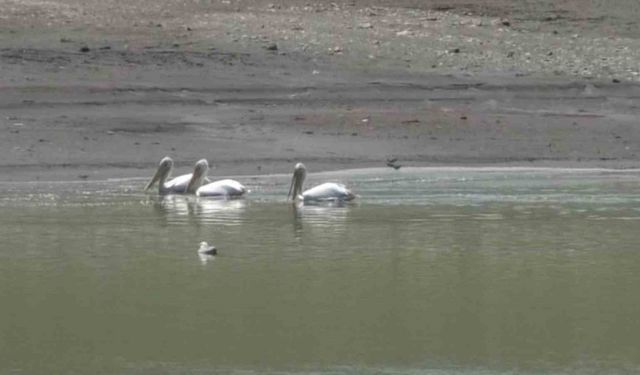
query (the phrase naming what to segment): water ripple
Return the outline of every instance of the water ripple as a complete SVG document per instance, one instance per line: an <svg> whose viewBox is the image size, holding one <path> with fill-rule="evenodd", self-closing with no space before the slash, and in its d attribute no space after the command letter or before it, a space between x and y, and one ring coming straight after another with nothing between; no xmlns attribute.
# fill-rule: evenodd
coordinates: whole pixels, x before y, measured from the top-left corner
<svg viewBox="0 0 640 375"><path fill-rule="evenodd" d="M345 183L360 196L359 204L436 206L441 205L464 206L479 206L487 204L506 203L517 205L555 205L596 206L609 210L616 210L622 207L640 207L640 172L635 170L526 168L404 168L397 171L389 169L368 169L315 173L309 174L305 185L309 187L328 180ZM76 205L93 206L107 205L140 204L156 198L155 193L143 193L141 179L121 179L104 181L58 182L0 183L0 207ZM190 216L201 220L232 224L241 222L243 203L223 203L219 201L176 197L163 199L158 208L172 213L174 219L179 223L181 217ZM246 200L255 203L285 203L291 176L283 174L262 176L237 176L251 191ZM312 210L308 210L307 217L313 216Z"/></svg>

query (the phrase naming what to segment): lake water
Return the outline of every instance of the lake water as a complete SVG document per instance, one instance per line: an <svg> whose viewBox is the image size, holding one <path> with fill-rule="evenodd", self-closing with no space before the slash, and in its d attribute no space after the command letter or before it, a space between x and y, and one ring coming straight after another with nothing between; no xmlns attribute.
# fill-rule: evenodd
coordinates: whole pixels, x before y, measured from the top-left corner
<svg viewBox="0 0 640 375"><path fill-rule="evenodd" d="M285 202L290 176L242 177L252 191L248 199L225 202L178 196L162 198L142 192L143 179L72 183L0 183L0 374L250 374L616 374L640 372L640 171L482 168L404 168L309 174L307 186L331 179L345 182L361 195L357 203L343 206L307 206L297 209ZM220 254L214 258L200 258L195 251L202 240L215 244Z"/></svg>

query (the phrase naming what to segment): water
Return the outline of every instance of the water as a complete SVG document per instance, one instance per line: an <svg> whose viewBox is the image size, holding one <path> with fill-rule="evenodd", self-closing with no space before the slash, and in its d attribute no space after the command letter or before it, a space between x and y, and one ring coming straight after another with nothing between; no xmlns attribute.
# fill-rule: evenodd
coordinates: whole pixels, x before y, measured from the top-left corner
<svg viewBox="0 0 640 375"><path fill-rule="evenodd" d="M334 179L344 181L361 195L358 203L341 206L307 206L297 210L285 202L289 176L244 177L252 192L248 200L226 202L177 196L163 199L142 193L143 180L66 183L0 183L0 374L425 374L588 374L640 372L640 254L638 246L640 223L640 171L533 169L415 169L405 168L310 174L307 184ZM200 258L195 251L204 239L220 249L217 257Z"/></svg>

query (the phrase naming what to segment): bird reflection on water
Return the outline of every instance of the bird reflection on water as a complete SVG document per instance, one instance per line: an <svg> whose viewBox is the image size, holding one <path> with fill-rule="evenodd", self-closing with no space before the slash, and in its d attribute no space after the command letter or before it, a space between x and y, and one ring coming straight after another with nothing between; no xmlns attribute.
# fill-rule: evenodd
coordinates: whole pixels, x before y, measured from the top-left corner
<svg viewBox="0 0 640 375"><path fill-rule="evenodd" d="M311 232L315 230L330 231L336 233L341 233L345 231L345 225L348 218L348 214L353 203L337 201L314 205L305 204L305 205L294 203L290 205L290 210L292 215L294 232L297 239L301 238L305 226L307 230Z"/></svg>
<svg viewBox="0 0 640 375"><path fill-rule="evenodd" d="M155 198L154 207L159 216L165 218L168 224L207 223L212 223L226 225L241 225L244 221L243 217L247 204L246 200L223 200L181 195L170 195L168 196L160 196Z"/></svg>

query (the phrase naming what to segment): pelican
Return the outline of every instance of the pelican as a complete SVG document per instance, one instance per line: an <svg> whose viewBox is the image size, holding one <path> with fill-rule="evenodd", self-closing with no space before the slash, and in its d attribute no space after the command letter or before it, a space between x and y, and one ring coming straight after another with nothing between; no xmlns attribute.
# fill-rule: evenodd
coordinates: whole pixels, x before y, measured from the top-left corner
<svg viewBox="0 0 640 375"><path fill-rule="evenodd" d="M157 181L159 185L159 195L176 194L181 194L189 192L187 188L192 180L194 173L181 175L170 180L166 181L169 177L173 168L173 161L170 157L166 156L160 162L157 170L150 182L145 186L145 190L150 189ZM192 189L196 189L204 182L208 182L207 178L204 178L191 185ZM198 168L197 162L195 169Z"/></svg>
<svg viewBox="0 0 640 375"><path fill-rule="evenodd" d="M243 196L247 191L246 187L234 180L228 179L221 180L202 185L202 181L206 180L206 176L209 169L208 163L206 159L201 159L196 164L193 175L186 188L187 193L193 193L197 196L206 196L224 198L238 198Z"/></svg>
<svg viewBox="0 0 640 375"><path fill-rule="evenodd" d="M301 163L297 163L294 169L293 176L288 195L288 199L290 198L295 201L311 202L316 201L349 201L355 199L356 195L354 194L342 184L327 182L302 192L303 183L306 176L306 167Z"/></svg>

